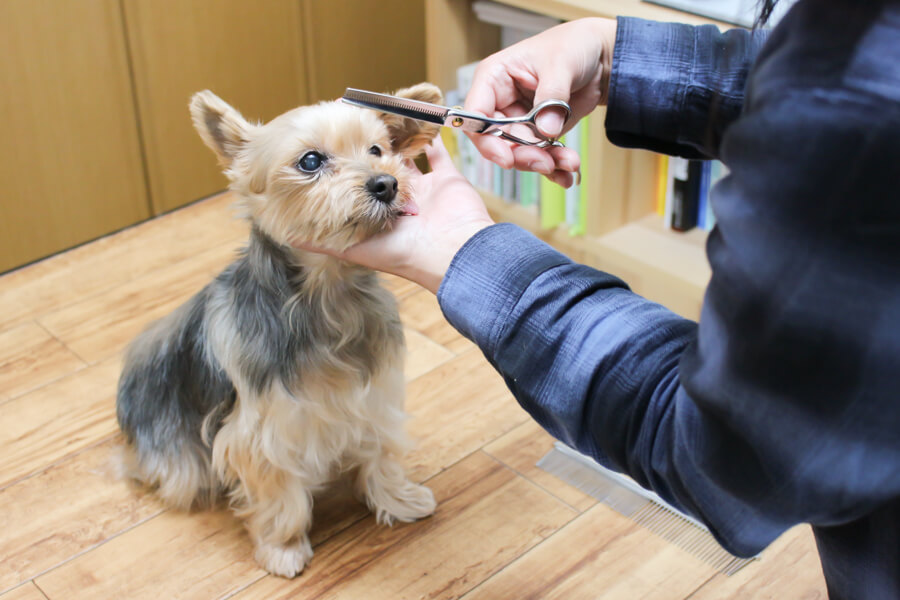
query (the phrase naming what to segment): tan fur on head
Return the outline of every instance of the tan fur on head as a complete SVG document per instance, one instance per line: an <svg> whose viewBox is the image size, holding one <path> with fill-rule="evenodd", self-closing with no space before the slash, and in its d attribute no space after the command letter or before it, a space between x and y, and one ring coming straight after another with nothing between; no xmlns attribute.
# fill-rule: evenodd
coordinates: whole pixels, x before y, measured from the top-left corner
<svg viewBox="0 0 900 600"><path fill-rule="evenodd" d="M195 127L203 140L215 153L224 167L229 167L237 155L247 143L253 126L246 121L240 113L209 90L204 90L193 95L190 104L190 113Z"/></svg>
<svg viewBox="0 0 900 600"><path fill-rule="evenodd" d="M328 102L292 110L263 125L251 125L233 108L208 90L194 95L190 106L193 122L204 141L218 156L247 216L276 241L286 246L297 239L325 247L342 250L390 227L403 212L409 198L409 172L403 161L420 153L439 130L439 126L335 102ZM370 179L385 174L398 180L398 192L391 203L374 202L366 186ZM441 101L440 89L430 84L424 83L397 92L402 96L433 102ZM299 165L308 152L325 157L324 167L313 173L303 171Z"/></svg>

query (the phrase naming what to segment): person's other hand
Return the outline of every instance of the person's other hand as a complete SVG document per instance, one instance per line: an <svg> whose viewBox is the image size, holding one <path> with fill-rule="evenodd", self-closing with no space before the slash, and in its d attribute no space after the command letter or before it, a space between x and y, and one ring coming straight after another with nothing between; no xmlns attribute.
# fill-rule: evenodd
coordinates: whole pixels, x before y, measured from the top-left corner
<svg viewBox="0 0 900 600"><path fill-rule="evenodd" d="M416 170L411 181L413 201L419 214L400 217L390 231L378 235L338 253L320 248L312 247L299 240L293 244L298 248L327 254L377 270L394 274L415 282L436 293L446 271L456 253L468 239L477 232L493 223L479 194L458 171L438 136L425 151L432 171L424 175Z"/></svg>
<svg viewBox="0 0 900 600"><path fill-rule="evenodd" d="M561 24L483 59L476 69L472 85L465 102L465 110L491 116L517 116L527 113L533 106L551 98L568 102L572 110L572 116L564 123L564 110L547 110L541 114L537 122L538 128L549 137L558 137L590 112L599 104L605 104L617 24L613 19L589 18ZM566 187L572 184L574 174L580 167L580 158L574 149L551 147L546 149L515 145L492 136L469 134L481 155L502 167L537 172Z"/></svg>

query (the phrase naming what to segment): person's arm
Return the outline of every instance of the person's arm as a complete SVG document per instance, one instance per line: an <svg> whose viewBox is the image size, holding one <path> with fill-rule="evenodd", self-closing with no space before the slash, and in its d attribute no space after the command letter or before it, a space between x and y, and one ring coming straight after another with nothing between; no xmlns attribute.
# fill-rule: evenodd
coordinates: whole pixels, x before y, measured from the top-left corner
<svg viewBox="0 0 900 600"><path fill-rule="evenodd" d="M896 405L900 321L897 261L900 239L896 209L898 149L900 114L874 99L810 90L791 92L773 83L778 94L764 100L766 108L731 125L723 150L733 171L713 192L718 222L707 247L713 271L699 326L631 292L618 278L573 262L514 225L502 224L480 230L456 254L439 290L439 303L451 324L475 341L502 376L518 401L550 433L610 467L621 470L704 522L726 548L744 557L758 552L789 526L801 522L830 525L847 522L900 493L900 413Z"/></svg>
<svg viewBox="0 0 900 600"><path fill-rule="evenodd" d="M798 42L778 49L739 120L728 126L721 152L732 173L711 191L718 223L710 237L708 252L713 272L699 326L630 292L617 277L575 264L514 225L492 225L477 192L463 179L440 144L427 150L433 171L413 179L418 215L400 218L394 229L341 253L341 258L400 275L438 291L440 305L451 324L476 342L503 376L519 402L550 432L608 465L622 470L706 523L727 549L743 555L756 553L786 527L803 520L824 526L844 523L900 493L900 412L897 408L900 366L900 211L897 204L900 124L896 47L890 28L873 28L868 53L854 48L869 24L848 31L845 17L830 15L831 28L816 38L790 29L781 35L786 44L797 36ZM805 19L814 25L823 22L816 3L809 3ZM809 63L825 47L835 54ZM857 7L847 7L850 16L863 14ZM854 70L844 71L850 56Z"/></svg>
<svg viewBox="0 0 900 600"><path fill-rule="evenodd" d="M749 31L737 29L721 32L714 26L692 26L674 23L662 23L632 18L619 18L617 28L607 100L606 130L609 140L616 145L641 148L691 158L717 157L723 132L738 116L743 106L746 81L750 67L768 36L768 31Z"/></svg>

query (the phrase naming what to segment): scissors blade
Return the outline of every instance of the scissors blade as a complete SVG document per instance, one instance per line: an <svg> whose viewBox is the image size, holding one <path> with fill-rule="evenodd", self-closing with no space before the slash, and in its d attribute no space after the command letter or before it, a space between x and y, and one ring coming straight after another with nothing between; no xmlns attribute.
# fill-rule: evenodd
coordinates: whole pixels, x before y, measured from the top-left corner
<svg viewBox="0 0 900 600"><path fill-rule="evenodd" d="M440 125L445 125L447 116L450 111L447 107L421 101L408 99L351 88L347 88L342 98L343 101L354 105L390 113L422 121L433 123Z"/></svg>

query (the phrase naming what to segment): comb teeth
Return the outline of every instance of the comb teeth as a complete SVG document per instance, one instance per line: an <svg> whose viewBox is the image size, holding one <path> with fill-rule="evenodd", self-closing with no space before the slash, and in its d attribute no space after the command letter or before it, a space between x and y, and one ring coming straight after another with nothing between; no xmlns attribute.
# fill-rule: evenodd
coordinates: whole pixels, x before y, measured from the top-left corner
<svg viewBox="0 0 900 600"><path fill-rule="evenodd" d="M405 99L351 88L347 88L344 95L343 99L374 109L393 109L404 116L413 118L428 117L436 123L442 124L446 113L446 109L420 101Z"/></svg>
<svg viewBox="0 0 900 600"><path fill-rule="evenodd" d="M757 558L741 558L732 555L720 546L707 528L693 518L682 513L651 492L643 489L627 477L609 470L558 441L551 450L538 462L537 466L602 502L619 513L710 565L718 571L730 576Z"/></svg>

